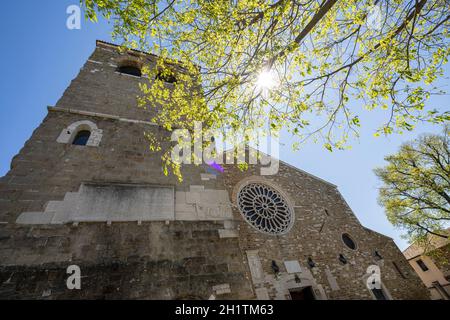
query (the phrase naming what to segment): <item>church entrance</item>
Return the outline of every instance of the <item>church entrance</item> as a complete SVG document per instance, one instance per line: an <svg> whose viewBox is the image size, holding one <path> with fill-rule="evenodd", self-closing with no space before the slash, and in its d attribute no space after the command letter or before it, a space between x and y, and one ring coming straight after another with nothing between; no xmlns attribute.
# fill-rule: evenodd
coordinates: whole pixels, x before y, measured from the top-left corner
<svg viewBox="0 0 450 320"><path fill-rule="evenodd" d="M316 300L313 290L311 286L309 286L307 287L295 289L291 289L289 292L291 297L291 300Z"/></svg>

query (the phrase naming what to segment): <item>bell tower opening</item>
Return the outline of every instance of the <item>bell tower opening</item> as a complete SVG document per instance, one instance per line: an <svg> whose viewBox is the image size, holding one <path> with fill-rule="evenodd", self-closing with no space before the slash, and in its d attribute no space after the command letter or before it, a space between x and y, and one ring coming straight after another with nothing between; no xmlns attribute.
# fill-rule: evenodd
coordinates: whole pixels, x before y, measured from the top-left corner
<svg viewBox="0 0 450 320"><path fill-rule="evenodd" d="M82 130L78 132L74 139L72 143L73 145L84 146L86 145L90 137L91 133L90 131L86 130Z"/></svg>

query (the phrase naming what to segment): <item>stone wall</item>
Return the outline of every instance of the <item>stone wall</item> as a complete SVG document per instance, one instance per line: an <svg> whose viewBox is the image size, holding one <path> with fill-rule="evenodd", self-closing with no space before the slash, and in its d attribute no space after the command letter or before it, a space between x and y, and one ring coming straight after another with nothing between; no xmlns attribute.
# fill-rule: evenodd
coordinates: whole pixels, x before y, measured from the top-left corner
<svg viewBox="0 0 450 320"><path fill-rule="evenodd" d="M137 107L136 99L141 93L138 84L144 82L148 81L148 79L120 73L116 70L122 61L129 59L136 60L146 64L151 68L155 65L155 57L148 55L142 55L137 52L130 51L133 57L126 53L119 52L116 47L101 42L97 42L96 49L81 69L77 76L71 83L55 106L55 107L73 110L79 110L111 115L120 118L124 118L145 121L150 121L158 106L154 106L151 110L145 110ZM172 84L167 84L167 86L172 86Z"/></svg>
<svg viewBox="0 0 450 320"><path fill-rule="evenodd" d="M207 180L201 179L207 170L203 167L187 166L183 168L184 182L179 182L175 176L163 176L159 154L150 152L142 133L152 130L158 132L158 127L99 117L92 117L50 109L49 114L12 162L11 170L0 182L0 259L1 263L0 296L4 298L136 298L171 299L191 296L206 299L214 293L213 286L229 284L234 297L248 298L252 296L250 283L245 277L244 267L240 262L241 253L237 239L219 235L230 227L224 223L224 219L208 221L176 221L159 217L153 222L144 222L122 211L122 222L107 222L114 219L105 218L103 222L80 222L56 225L34 223L59 202L64 204L68 195L76 194L85 182L114 186L118 184L162 186L173 188L179 196L191 193L193 184L219 192L224 189L221 176ZM60 132L70 124L82 120L92 121L103 130L103 137L98 147L73 145L56 142ZM82 289L79 293L68 290L65 285L66 269L71 264L80 265L83 274ZM35 220L15 223L24 213L30 213ZM80 202L85 204L87 198L81 198ZM221 298L232 297L224 293Z"/></svg>
<svg viewBox="0 0 450 320"><path fill-rule="evenodd" d="M0 267L0 297L11 299L64 299L68 298L99 299L182 299L187 298L206 299L215 294L213 287L222 284L228 284L232 294L224 294L217 297L223 298L251 298L251 290L240 262L240 252L236 238L220 239L217 230L223 227L222 223L206 222L153 222L140 225L129 223L120 223L109 225L96 223L62 227L44 226L26 228L2 229L3 247L6 236L13 242L12 263L3 263ZM81 268L81 290L68 290L66 286L66 268L74 264Z"/></svg>
<svg viewBox="0 0 450 320"><path fill-rule="evenodd" d="M260 276L255 285L261 297L267 296L273 299L289 299L289 290L297 287L312 286L315 290L316 297L320 299L373 299L372 295L365 285L369 265L380 265L383 287L392 299L428 299L428 295L423 285L400 251L391 239L368 229L361 225L336 188L332 185L280 162L279 174L272 176L259 176L260 166L253 166L247 171L242 172L231 166L226 166L226 184L234 205L240 185L249 181L258 181L276 186L285 192L294 206L296 220L290 232L281 236L266 235L256 230L242 219L240 212L234 208L235 219L239 221L239 236L241 249L249 255L258 257L262 270L255 270ZM343 242L341 237L343 233L348 233L357 244L356 250L349 249ZM284 263L297 260L302 271L296 273L288 273ZM271 266L274 260L281 270L276 276ZM345 265L338 259L341 253L349 260ZM309 257L315 263L315 267L310 268L307 263ZM301 281L295 284L295 274ZM376 250L382 259L375 257ZM399 272L393 263L399 267Z"/></svg>

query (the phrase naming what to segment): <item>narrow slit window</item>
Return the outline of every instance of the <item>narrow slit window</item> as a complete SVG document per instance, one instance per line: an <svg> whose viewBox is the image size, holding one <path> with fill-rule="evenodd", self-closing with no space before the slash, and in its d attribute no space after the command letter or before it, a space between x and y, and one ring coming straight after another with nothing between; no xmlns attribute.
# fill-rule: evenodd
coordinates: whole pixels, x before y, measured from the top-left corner
<svg viewBox="0 0 450 320"><path fill-rule="evenodd" d="M82 130L77 133L72 143L74 145L85 146L90 138L91 132L87 130Z"/></svg>
<svg viewBox="0 0 450 320"><path fill-rule="evenodd" d="M415 262L418 264L422 271L424 271L424 272L429 270L429 269L425 263L420 259Z"/></svg>
<svg viewBox="0 0 450 320"><path fill-rule="evenodd" d="M382 289L381 289L374 288L370 290L372 291L374 295L376 300L388 300L388 299L385 293Z"/></svg>
<svg viewBox="0 0 450 320"><path fill-rule="evenodd" d="M344 263L344 265L348 263L348 262L346 258L343 254L340 254L339 256L339 260L343 265Z"/></svg>

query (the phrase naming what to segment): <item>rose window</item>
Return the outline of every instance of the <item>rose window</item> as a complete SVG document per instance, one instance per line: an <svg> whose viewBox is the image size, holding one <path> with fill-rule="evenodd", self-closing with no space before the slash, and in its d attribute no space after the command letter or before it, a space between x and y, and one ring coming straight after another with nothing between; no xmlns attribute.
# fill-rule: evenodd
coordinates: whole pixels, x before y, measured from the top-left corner
<svg viewBox="0 0 450 320"><path fill-rule="evenodd" d="M243 187L238 194L238 207L241 213L249 224L255 228L265 233L276 235L286 233L292 225L293 221L293 214L287 202L279 192L269 186L257 183L250 183Z"/></svg>

